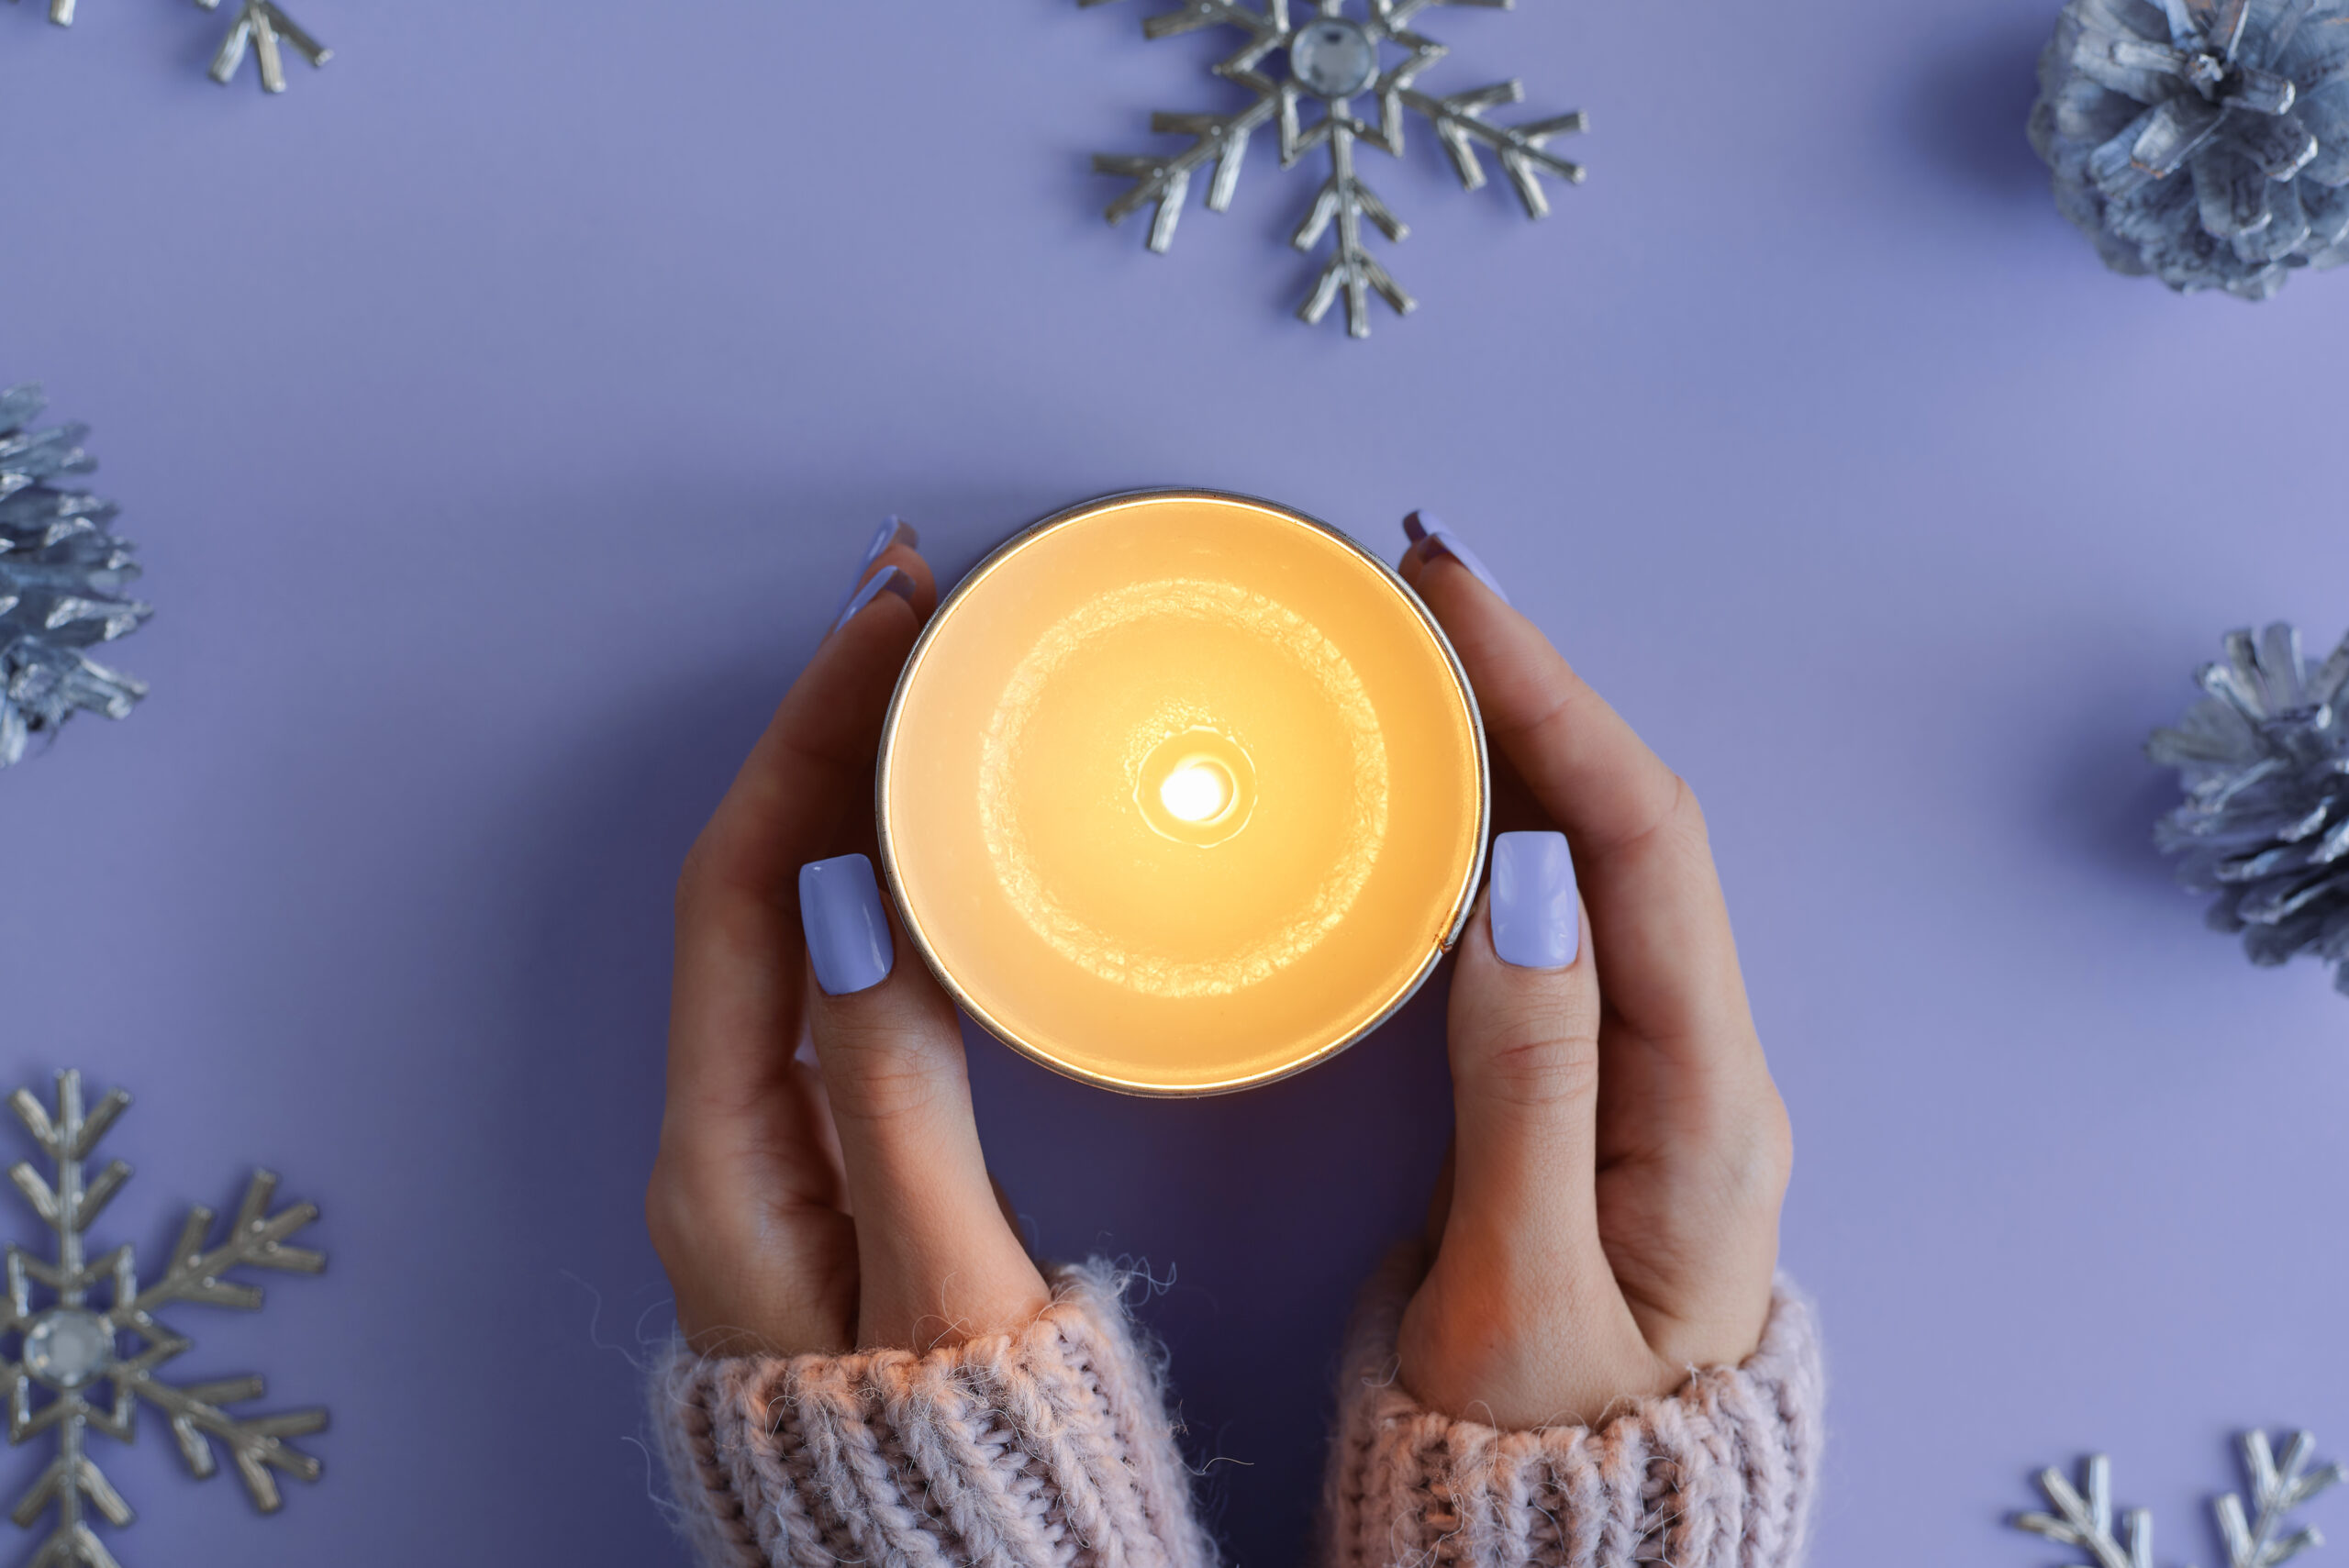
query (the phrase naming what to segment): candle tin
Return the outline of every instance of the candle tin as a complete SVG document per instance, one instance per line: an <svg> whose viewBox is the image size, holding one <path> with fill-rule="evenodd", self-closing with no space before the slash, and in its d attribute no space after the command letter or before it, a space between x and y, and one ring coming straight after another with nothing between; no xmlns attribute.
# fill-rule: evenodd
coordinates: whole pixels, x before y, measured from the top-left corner
<svg viewBox="0 0 2349 1568"><path fill-rule="evenodd" d="M1414 992L1456 939L1482 875L1490 806L1487 754L1475 697L1452 646L1419 598L1386 564L1333 528L1268 501L1194 489L1108 495L1046 517L988 555L940 605L902 673L883 728L876 794L881 862L907 932L949 993L989 1032L1049 1068L1121 1093L1210 1095L1274 1081L1328 1059L1387 1019Z"/></svg>

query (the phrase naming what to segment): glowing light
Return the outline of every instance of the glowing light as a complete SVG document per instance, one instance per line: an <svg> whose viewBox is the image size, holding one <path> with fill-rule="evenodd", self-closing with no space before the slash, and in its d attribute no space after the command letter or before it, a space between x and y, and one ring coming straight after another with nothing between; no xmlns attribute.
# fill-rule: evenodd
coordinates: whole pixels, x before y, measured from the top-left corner
<svg viewBox="0 0 2349 1568"><path fill-rule="evenodd" d="M1311 954L1345 919L1387 846L1391 761L1371 697L1348 657L1319 628L1271 596L1205 578L1147 578L1088 596L1034 636L991 703L977 776L979 840L1012 911L1060 957L1123 991L1166 999L1232 995L1261 984ZM1207 821L1186 820L1170 810L1160 787L1176 771L1205 760L1224 773L1227 804ZM1124 795L1135 810L1130 822L1177 851L1127 840L1118 854L1101 852L1117 829L1097 814ZM1270 747L1292 784L1268 802L1258 789L1260 749ZM1216 684L1217 706L1197 700L1201 647L1234 672ZM1275 830L1254 830L1268 804Z"/></svg>
<svg viewBox="0 0 2349 1568"><path fill-rule="evenodd" d="M1209 821L1220 814L1230 802L1232 791L1229 773L1208 758L1187 758L1160 784L1160 800L1170 814L1185 822L1197 823Z"/></svg>
<svg viewBox="0 0 2349 1568"><path fill-rule="evenodd" d="M880 844L911 940L976 1020L1018 1049L1080 1079L1151 1093L1213 1093L1279 1075L1339 1047L1392 1012L1447 947L1478 881L1486 806L1476 714L1440 632L1410 593L1341 536L1272 507L1219 496L1119 497L1053 520L996 554L946 601L900 684L883 746Z"/></svg>

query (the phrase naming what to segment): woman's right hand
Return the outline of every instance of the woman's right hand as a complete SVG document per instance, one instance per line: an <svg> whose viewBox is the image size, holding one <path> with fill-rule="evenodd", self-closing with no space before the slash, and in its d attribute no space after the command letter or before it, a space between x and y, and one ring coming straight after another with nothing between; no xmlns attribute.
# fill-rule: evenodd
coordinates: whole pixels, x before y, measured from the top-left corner
<svg viewBox="0 0 2349 1568"><path fill-rule="evenodd" d="M1694 795L1509 604L1486 569L1447 528L1415 515L1403 572L1446 629L1472 682L1494 750L1496 837L1491 882L1458 943L1448 1015L1456 1120L1454 1152L1431 1209L1431 1269L1406 1310L1398 1344L1402 1384L1431 1408L1510 1429L1598 1420L1617 1400L1673 1393L1693 1369L1740 1362L1757 1349L1771 1307L1779 1208L1791 1167L1790 1129L1750 1014L1726 908Z"/></svg>
<svg viewBox="0 0 2349 1568"><path fill-rule="evenodd" d="M679 888L666 1110L646 1202L649 1229L674 1285L680 1329L700 1352L801 1354L890 1346L915 1351L1025 1325L1050 1298L990 1181L975 1129L957 1014L898 927L874 880L874 773L880 732L894 684L937 593L911 529L891 522L865 553L857 587L689 853ZM803 1038L813 1043L814 1067L796 1055Z"/></svg>

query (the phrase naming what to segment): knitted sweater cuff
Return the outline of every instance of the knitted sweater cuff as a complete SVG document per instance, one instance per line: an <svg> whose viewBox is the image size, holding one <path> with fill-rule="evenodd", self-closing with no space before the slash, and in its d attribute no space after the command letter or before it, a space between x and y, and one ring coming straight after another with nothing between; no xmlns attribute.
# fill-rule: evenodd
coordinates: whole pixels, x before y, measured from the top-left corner
<svg viewBox="0 0 2349 1568"><path fill-rule="evenodd" d="M655 1365L650 1387L653 1430L662 1450L685 1533L708 1568L829 1568L854 1562L917 1568L1214 1568L1214 1551L1192 1514L1188 1480L1163 1404L1160 1364L1122 1310L1119 1275L1098 1262L1054 1273L1052 1303L1025 1329L920 1354L886 1350L832 1356L699 1358L674 1342Z"/></svg>
<svg viewBox="0 0 2349 1568"><path fill-rule="evenodd" d="M1623 1568L1656 1561L1685 1568L1790 1568L1800 1560L1820 1462L1824 1382L1811 1310L1781 1276L1759 1349L1741 1365L1697 1370L1675 1395L1630 1403L1598 1425L1510 1431L1430 1412L1397 1384L1395 1345L1403 1310L1425 1267L1418 1248L1397 1254L1366 1290L1349 1338L1326 1503L1330 1568Z"/></svg>

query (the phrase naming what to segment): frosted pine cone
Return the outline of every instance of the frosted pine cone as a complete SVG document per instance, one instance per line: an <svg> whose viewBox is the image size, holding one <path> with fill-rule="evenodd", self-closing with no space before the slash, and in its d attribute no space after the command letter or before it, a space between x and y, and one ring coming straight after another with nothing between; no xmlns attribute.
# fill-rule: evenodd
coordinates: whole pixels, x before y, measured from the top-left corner
<svg viewBox="0 0 2349 1568"><path fill-rule="evenodd" d="M150 607L123 596L122 589L139 573L128 544L106 531L118 507L84 491L61 487L56 479L94 470L95 462L80 447L87 428L79 423L33 431L26 428L46 403L38 386L26 384L0 392L0 768L20 761L33 734L53 735L76 708L123 717L147 691L144 684L92 662L83 649L128 634L150 614Z"/></svg>
<svg viewBox="0 0 2349 1568"><path fill-rule="evenodd" d="M2156 825L2155 844L2165 852L2184 855L2176 874L2186 887L2220 894L2208 917L2214 929L2241 932L2253 962L2273 966L2305 950L2335 966L2335 986L2349 994L2349 728L2339 707L2349 684L2349 638L2311 674L2305 670L2298 630L2279 622L2254 638L2245 629L2225 638L2226 659L2198 671L2198 683L2210 695L2192 706L2177 728L2156 730L2146 749L2153 761L2176 769L2188 797Z"/></svg>
<svg viewBox="0 0 2349 1568"><path fill-rule="evenodd" d="M2029 127L2032 144L2051 166L2060 210L2094 241L2110 267L2127 273L2153 273L2180 292L2217 287L2249 300L2271 296L2294 267L2339 265L2349 254L2349 0L2068 0L2039 65L2040 93Z"/></svg>

